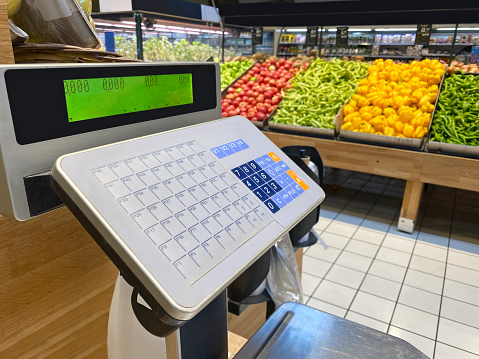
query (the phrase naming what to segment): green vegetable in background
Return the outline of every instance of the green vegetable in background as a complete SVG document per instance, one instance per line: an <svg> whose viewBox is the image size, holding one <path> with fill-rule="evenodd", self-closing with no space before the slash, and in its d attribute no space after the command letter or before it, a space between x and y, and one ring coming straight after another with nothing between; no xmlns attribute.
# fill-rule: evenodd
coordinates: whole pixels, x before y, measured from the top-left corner
<svg viewBox="0 0 479 359"><path fill-rule="evenodd" d="M228 62L221 64L221 92L239 77L253 65L253 62L249 60L245 60L243 61L234 61Z"/></svg>
<svg viewBox="0 0 479 359"><path fill-rule="evenodd" d="M299 73L294 80L292 88L286 91L274 117L272 122L293 125L333 129L334 127L334 119L339 110L349 99L355 92L358 83L360 79L365 78L368 72L368 64L350 61L349 62L336 59L329 62L319 59L312 61L307 71L303 73Z"/></svg>
<svg viewBox="0 0 479 359"><path fill-rule="evenodd" d="M465 145L479 146L479 76L462 74L462 71L449 76L444 82L439 98L431 129L431 140L441 142Z"/></svg>

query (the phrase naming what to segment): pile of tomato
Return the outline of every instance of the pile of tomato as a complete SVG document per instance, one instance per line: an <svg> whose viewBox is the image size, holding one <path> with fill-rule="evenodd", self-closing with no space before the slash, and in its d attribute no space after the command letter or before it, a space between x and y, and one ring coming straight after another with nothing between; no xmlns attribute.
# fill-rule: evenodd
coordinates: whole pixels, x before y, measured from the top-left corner
<svg viewBox="0 0 479 359"><path fill-rule="evenodd" d="M272 58L269 62L257 63L244 75L227 90L227 94L222 101L222 116L225 117L240 115L245 117L252 121L262 121L275 110L277 106L282 99L281 90L291 88L290 80L301 70L306 70L310 63L295 62L282 58L278 60Z"/></svg>

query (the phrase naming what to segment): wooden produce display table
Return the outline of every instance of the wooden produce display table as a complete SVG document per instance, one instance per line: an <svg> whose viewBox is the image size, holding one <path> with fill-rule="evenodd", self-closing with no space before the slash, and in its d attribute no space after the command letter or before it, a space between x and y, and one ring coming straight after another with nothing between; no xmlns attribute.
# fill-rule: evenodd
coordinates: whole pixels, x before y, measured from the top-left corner
<svg viewBox="0 0 479 359"><path fill-rule="evenodd" d="M392 148L325 139L279 133L265 131L264 134L279 147L294 145L312 146L318 150L325 166L407 180L398 225L399 230L409 233L413 232L424 184L428 183L468 190L479 191L479 160L467 158L435 154Z"/></svg>

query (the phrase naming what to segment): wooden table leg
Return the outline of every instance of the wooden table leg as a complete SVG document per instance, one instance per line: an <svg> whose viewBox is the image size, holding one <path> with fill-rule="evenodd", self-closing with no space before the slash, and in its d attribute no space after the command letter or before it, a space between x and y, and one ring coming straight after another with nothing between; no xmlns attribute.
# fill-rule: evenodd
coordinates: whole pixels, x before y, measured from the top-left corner
<svg viewBox="0 0 479 359"><path fill-rule="evenodd" d="M424 187L424 183L418 181L408 180L406 184L402 205L398 225L398 230L409 233L413 232L415 223L417 216L422 195Z"/></svg>

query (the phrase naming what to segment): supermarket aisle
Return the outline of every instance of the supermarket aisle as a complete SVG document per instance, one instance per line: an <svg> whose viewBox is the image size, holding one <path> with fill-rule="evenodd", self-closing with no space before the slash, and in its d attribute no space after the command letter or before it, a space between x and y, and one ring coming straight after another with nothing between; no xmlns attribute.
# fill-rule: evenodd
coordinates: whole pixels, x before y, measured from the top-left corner
<svg viewBox="0 0 479 359"><path fill-rule="evenodd" d="M405 181L355 172L327 168L324 188L328 196L321 208L321 218L316 228L324 243L318 243L305 252L303 271L303 286L307 305L346 318L407 340L431 358L453 359L479 359L479 193L437 186L429 186L425 193L415 233L408 234L397 231L397 223ZM333 192L332 185L339 185L338 189Z"/></svg>

